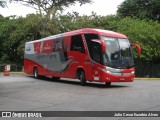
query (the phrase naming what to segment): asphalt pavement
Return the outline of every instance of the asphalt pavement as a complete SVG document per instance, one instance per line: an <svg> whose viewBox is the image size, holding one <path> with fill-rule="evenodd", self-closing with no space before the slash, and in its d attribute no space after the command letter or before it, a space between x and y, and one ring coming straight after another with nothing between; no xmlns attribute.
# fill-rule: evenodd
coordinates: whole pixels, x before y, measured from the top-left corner
<svg viewBox="0 0 160 120"><path fill-rule="evenodd" d="M6 77L2 75L0 77L0 111L160 111L160 80L136 80L131 83L112 83L112 86L107 87L102 83L87 82L87 86L81 86L78 80L69 79L53 80L51 78L35 79L31 76L25 75L10 76ZM102 117L98 119L104 119L119 120L123 119L132 120L136 119L133 117L104 118ZM137 119L144 120L151 120L151 118L146 117L140 117ZM63 119L71 120L76 118L64 117ZM89 118L84 118L78 117L77 120L86 119L91 119ZM54 118L41 118L45 120L53 119ZM58 117L54 119L61 120L62 118ZM97 120L98 118L93 117L92 120ZM159 120L160 118L152 118L154 120ZM39 120L40 118L35 118Z"/></svg>

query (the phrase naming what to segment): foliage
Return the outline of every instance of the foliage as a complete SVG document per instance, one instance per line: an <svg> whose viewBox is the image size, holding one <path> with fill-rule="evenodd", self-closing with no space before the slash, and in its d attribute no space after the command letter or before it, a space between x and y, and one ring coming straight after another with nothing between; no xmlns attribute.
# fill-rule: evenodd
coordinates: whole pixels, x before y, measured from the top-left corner
<svg viewBox="0 0 160 120"><path fill-rule="evenodd" d="M142 20L130 18L131 17L123 18L115 15L105 16L100 16L93 13L89 16L84 16L86 15L81 16L76 12L72 13L69 13L65 15L61 15L57 16L53 19L49 20L45 25L46 18L38 14L30 14L25 17L26 18L13 16L7 17L0 16L0 51L0 59L4 58L5 54L9 57L8 60L14 62L23 64L23 58L24 48L25 42L41 38L42 37L65 32L82 28L94 28L107 29L111 30L125 34L129 37L130 41L133 42L140 44L142 48L143 52L143 53L140 57L141 59L151 61L158 61L160 58L160 23L155 21ZM135 50L135 58L139 58Z"/></svg>
<svg viewBox="0 0 160 120"><path fill-rule="evenodd" d="M134 17L142 19L145 19L156 20L160 21L160 0L125 0L118 8L118 14L124 17L129 16L134 18Z"/></svg>
<svg viewBox="0 0 160 120"><path fill-rule="evenodd" d="M9 58L7 54L4 54L1 59L1 62L0 63L9 63Z"/></svg>
<svg viewBox="0 0 160 120"><path fill-rule="evenodd" d="M49 19L52 15L52 18L56 17L56 13L59 11L61 12L63 11L65 7L69 7L71 5L76 4L74 3L79 2L81 6L82 5L87 3L91 3L91 0L10 0L12 1L16 1L21 3L27 6L29 6L39 11L39 13L42 17L42 13L45 12L45 14Z"/></svg>
<svg viewBox="0 0 160 120"><path fill-rule="evenodd" d="M142 60L157 61L159 58L160 60L160 24L158 22L154 21L149 21L145 20L133 19L128 17L126 18L125 18L117 20L112 20L109 24L114 26L116 27L116 31L127 35L131 42L133 42L137 43L141 45L143 54L140 56ZM137 52L137 51L134 53L136 58L138 57Z"/></svg>

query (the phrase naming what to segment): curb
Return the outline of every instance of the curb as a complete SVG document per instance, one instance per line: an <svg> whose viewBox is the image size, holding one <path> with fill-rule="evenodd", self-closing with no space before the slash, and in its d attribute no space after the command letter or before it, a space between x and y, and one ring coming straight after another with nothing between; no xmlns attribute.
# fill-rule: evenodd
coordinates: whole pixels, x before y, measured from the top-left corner
<svg viewBox="0 0 160 120"><path fill-rule="evenodd" d="M26 74L23 72L10 72L8 73L15 74ZM0 72L0 74L3 74L3 72Z"/></svg>
<svg viewBox="0 0 160 120"><path fill-rule="evenodd" d="M160 80L160 78L134 78L134 80Z"/></svg>
<svg viewBox="0 0 160 120"><path fill-rule="evenodd" d="M9 72L9 74L19 74L23 75L27 73L21 72ZM0 74L5 74L2 72L0 72Z"/></svg>

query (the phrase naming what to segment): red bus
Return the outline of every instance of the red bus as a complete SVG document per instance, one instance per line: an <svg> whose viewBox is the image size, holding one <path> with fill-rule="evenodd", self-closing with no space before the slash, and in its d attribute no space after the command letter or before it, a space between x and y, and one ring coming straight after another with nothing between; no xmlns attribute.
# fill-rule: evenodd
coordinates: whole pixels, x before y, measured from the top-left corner
<svg viewBox="0 0 160 120"><path fill-rule="evenodd" d="M24 61L24 72L28 74L34 75L35 78L39 78L41 76L50 76L55 79L64 78L80 79L81 85L85 85L87 80L88 81L103 82L109 85L113 82L132 82L134 79L134 68L133 53L131 47L132 46L138 47L138 53L141 54L141 48L138 44L130 43L128 39L125 35L111 31L106 30L96 29L85 28L77 30L56 35L51 36L34 41L26 42L25 46Z"/></svg>

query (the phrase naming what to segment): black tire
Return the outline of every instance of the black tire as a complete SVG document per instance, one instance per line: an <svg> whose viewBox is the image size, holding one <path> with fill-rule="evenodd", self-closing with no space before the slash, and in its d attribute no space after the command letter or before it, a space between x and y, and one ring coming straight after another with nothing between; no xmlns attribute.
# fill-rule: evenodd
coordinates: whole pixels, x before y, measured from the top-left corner
<svg viewBox="0 0 160 120"><path fill-rule="evenodd" d="M105 84L106 86L110 86L111 84L111 82L106 82Z"/></svg>
<svg viewBox="0 0 160 120"><path fill-rule="evenodd" d="M34 68L33 73L35 79L38 79L39 77L38 73L38 69L36 68Z"/></svg>
<svg viewBox="0 0 160 120"><path fill-rule="evenodd" d="M85 86L86 85L86 81L85 74L83 70L79 70L77 73L77 79L79 79L81 83L82 86Z"/></svg>
<svg viewBox="0 0 160 120"><path fill-rule="evenodd" d="M53 77L52 75L52 79L55 80L59 80L61 78L59 77Z"/></svg>

